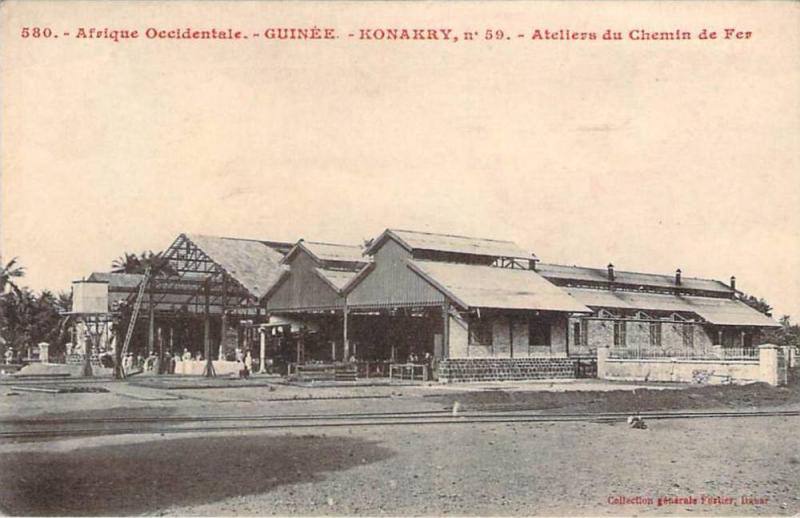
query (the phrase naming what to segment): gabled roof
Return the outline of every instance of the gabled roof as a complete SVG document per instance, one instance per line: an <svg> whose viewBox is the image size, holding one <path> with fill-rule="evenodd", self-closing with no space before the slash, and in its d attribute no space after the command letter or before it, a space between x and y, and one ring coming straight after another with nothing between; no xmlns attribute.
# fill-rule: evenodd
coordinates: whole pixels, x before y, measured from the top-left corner
<svg viewBox="0 0 800 518"><path fill-rule="evenodd" d="M386 229L367 249L364 253L372 255L387 239L393 239L409 251L422 250L455 253L482 256L530 259L536 256L520 248L515 242L482 238L394 229Z"/></svg>
<svg viewBox="0 0 800 518"><path fill-rule="evenodd" d="M680 286L676 285L674 275L668 275L614 270L615 283L636 286L693 290L722 293L731 295L735 292L728 285L716 280L687 277L682 277ZM548 279L571 280L580 282L609 283L607 268L594 268L543 263L537 263L537 272Z"/></svg>
<svg viewBox="0 0 800 518"><path fill-rule="evenodd" d="M342 287L342 293L348 293L352 291L358 283L365 279L370 272L376 267L376 262L369 262L354 273L356 274Z"/></svg>
<svg viewBox="0 0 800 518"><path fill-rule="evenodd" d="M408 260L409 267L442 292L455 303L465 308L519 309L584 313L591 312L587 307L577 301L564 291L531 270L502 268L488 266L416 260Z"/></svg>
<svg viewBox="0 0 800 518"><path fill-rule="evenodd" d="M597 308L675 312L686 312L695 314L707 322L718 325L728 325L770 327L779 326L777 322L738 300L725 298L631 292L627 291L612 291L600 289L570 288L563 289L583 304L590 307Z"/></svg>
<svg viewBox="0 0 800 518"><path fill-rule="evenodd" d="M356 275L357 271L338 270L319 268L315 268L315 272L326 282L339 293L342 293L343 289Z"/></svg>
<svg viewBox="0 0 800 518"><path fill-rule="evenodd" d="M143 274L104 272L93 272L86 280L90 282L109 282L109 290L113 290L116 288L124 290L137 289L144 276Z"/></svg>
<svg viewBox="0 0 800 518"><path fill-rule="evenodd" d="M273 284L277 281L283 270L280 263L283 258L282 250L287 251L291 245L287 243L272 242L246 239L209 236L197 234L185 234L188 239L246 289L257 298L261 298Z"/></svg>
<svg viewBox="0 0 800 518"><path fill-rule="evenodd" d="M301 239L292 247L283 260L284 263L288 263L302 249L319 263L326 262L337 262L365 264L370 261L370 258L364 256L362 248L358 246L307 241Z"/></svg>

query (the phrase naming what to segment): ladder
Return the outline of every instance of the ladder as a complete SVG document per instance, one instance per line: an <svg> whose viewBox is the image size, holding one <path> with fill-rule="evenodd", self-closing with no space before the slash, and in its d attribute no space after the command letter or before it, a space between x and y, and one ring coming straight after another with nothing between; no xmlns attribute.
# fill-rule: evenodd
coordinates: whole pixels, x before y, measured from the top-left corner
<svg viewBox="0 0 800 518"><path fill-rule="evenodd" d="M146 287L149 281L149 277L151 272L151 267L147 266L145 270L144 276L139 286L137 297L135 301L134 306L121 353L120 357L120 361L123 361L123 365L119 367L123 379L127 376L124 366L124 359L127 354L134 329L141 307Z"/></svg>

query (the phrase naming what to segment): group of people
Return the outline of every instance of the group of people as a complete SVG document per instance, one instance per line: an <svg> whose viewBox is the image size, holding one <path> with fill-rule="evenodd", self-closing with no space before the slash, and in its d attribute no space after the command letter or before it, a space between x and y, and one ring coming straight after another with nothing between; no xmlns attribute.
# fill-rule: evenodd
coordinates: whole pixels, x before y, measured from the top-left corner
<svg viewBox="0 0 800 518"><path fill-rule="evenodd" d="M148 356L138 355L128 352L122 360L123 367L127 373L138 370L148 372L153 372L161 374L172 374L176 372L177 362L194 360L199 361L203 361L203 355L199 352L194 356L187 348L185 348L182 354L175 353L174 355L169 352L165 353L163 361L156 352L151 352Z"/></svg>
<svg viewBox="0 0 800 518"><path fill-rule="evenodd" d="M183 368L178 368L181 362L200 362L204 361L203 354L199 352L192 354L188 348L184 348L182 353L171 354L170 352L165 352L163 361L156 352L152 352L146 357L140 355L135 355L131 352L127 353L122 360L123 366L126 372L130 372L138 370L161 374L174 374L177 370L183 371ZM239 366L238 371L240 377L247 378L253 371L253 359L250 350L243 350L237 347L235 351L235 360Z"/></svg>
<svg viewBox="0 0 800 518"><path fill-rule="evenodd" d="M431 365L433 357L427 350L421 358L415 351L411 351L406 362L410 363L417 364L423 363L429 366Z"/></svg>

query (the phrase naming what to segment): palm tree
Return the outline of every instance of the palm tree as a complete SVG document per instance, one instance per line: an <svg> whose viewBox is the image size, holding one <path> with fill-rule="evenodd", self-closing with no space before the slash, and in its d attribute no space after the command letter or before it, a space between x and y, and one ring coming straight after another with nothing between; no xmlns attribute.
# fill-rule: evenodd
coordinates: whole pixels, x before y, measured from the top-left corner
<svg viewBox="0 0 800 518"><path fill-rule="evenodd" d="M25 274L25 268L17 263L19 258L15 257L0 269L0 295L4 295L9 288L20 297L21 294L21 290L14 281L13 279L22 278Z"/></svg>
<svg viewBox="0 0 800 518"><path fill-rule="evenodd" d="M112 273L122 273L143 274L149 265L151 272L151 276L156 276L175 275L176 273L172 267L168 259L163 257L160 253L155 253L151 251L146 251L138 255L133 253L125 253L121 256L112 262Z"/></svg>
<svg viewBox="0 0 800 518"><path fill-rule="evenodd" d="M173 267L168 258L161 255L161 253L154 253L150 251L148 252L143 252L140 257L141 271L142 274L149 266L151 277L166 276L170 276L179 275Z"/></svg>
<svg viewBox="0 0 800 518"><path fill-rule="evenodd" d="M56 297L55 304L59 312L64 313L70 312L72 309L72 291L60 291Z"/></svg>
<svg viewBox="0 0 800 518"><path fill-rule="evenodd" d="M144 269L140 258L136 254L127 252L112 262L112 273L143 273Z"/></svg>

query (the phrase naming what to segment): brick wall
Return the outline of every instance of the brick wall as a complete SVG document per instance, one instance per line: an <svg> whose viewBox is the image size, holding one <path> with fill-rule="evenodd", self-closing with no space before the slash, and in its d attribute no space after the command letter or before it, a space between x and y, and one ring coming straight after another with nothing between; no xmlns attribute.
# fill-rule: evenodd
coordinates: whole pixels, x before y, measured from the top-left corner
<svg viewBox="0 0 800 518"><path fill-rule="evenodd" d="M561 379L573 379L575 375L575 361L567 358L466 358L462 359L447 359L440 362L438 372L439 380L443 382L498 381Z"/></svg>
<svg viewBox="0 0 800 518"><path fill-rule="evenodd" d="M684 328L685 324L681 323L664 322L661 324L662 330L662 346L665 350L674 351L680 351L685 349L684 340Z"/></svg>
<svg viewBox="0 0 800 518"><path fill-rule="evenodd" d="M716 336L711 336L706 328L702 324L667 321L661 321L661 348L665 351L676 353L687 350L691 352L706 351L717 341ZM573 317L570 321L569 332L570 344L569 349L571 355L582 354L594 354L598 347L606 347L615 348L613 337L614 320L608 319L601 319L591 318L587 319L588 341L586 346L577 343L572 324L581 321ZM626 319L626 348L631 349L650 347L650 322ZM692 342L684 343L684 326L691 326Z"/></svg>
<svg viewBox="0 0 800 518"><path fill-rule="evenodd" d="M650 326L649 322L643 322L628 320L626 323L626 347L632 348L637 346L646 347L650 346Z"/></svg>
<svg viewBox="0 0 800 518"><path fill-rule="evenodd" d="M555 318L550 321L551 327L551 346L529 346L529 336L528 319L520 316L512 318L506 315L491 315L482 317L491 324L492 338L492 345L483 345L469 344L469 327L468 318L450 315L450 333L449 358L493 357L498 358L510 358L512 353L511 344L513 339L513 358L520 358L539 355L566 355L567 325L567 318Z"/></svg>
<svg viewBox="0 0 800 518"><path fill-rule="evenodd" d="M589 319L587 324L588 332L588 345L591 350L595 350L599 347L607 347L613 344L613 322L609 320L595 320Z"/></svg>

